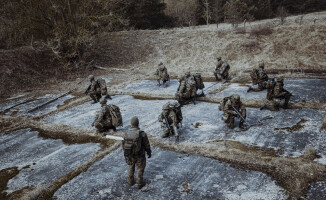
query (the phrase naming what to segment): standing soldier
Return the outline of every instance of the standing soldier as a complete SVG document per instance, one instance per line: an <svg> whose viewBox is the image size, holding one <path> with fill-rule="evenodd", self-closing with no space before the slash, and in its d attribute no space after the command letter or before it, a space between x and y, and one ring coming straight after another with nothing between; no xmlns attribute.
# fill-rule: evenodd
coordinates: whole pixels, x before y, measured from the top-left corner
<svg viewBox="0 0 326 200"><path fill-rule="evenodd" d="M272 107L270 107L265 104L260 108L262 110L266 108L274 111L278 111L281 106L283 109L287 109L288 107L288 103L292 94L284 88L284 79L282 78L278 78L276 83L272 84L271 87L268 88L267 98L268 100L272 100ZM284 101L283 105L281 104L282 100L284 100Z"/></svg>
<svg viewBox="0 0 326 200"><path fill-rule="evenodd" d="M162 113L159 115L158 120L158 121L163 123L162 125L163 129L163 133L162 138L165 138L169 136L170 135L175 135L176 139L177 142L179 138L178 130L179 126L179 124L181 124L183 119L181 109L181 105L178 103L172 103L168 102L167 104L163 105L162 109Z"/></svg>
<svg viewBox="0 0 326 200"><path fill-rule="evenodd" d="M263 90L267 88L267 85L268 77L265 71L264 70L264 63L263 62L259 63L259 68L253 70L250 74L250 75L252 79L253 85L254 85L258 84L258 88L252 88L251 85L247 91L248 92L253 91L258 92Z"/></svg>
<svg viewBox="0 0 326 200"><path fill-rule="evenodd" d="M226 123L229 128L233 129L234 127L234 118L236 117L240 117L239 129L240 128L244 128L243 123L245 122L244 119L246 119L246 109L242 102L240 100L240 96L236 94L234 94L232 95L224 98L219 108L219 110L223 110L224 112L223 117L222 115L222 120ZM241 116L238 115L241 114Z"/></svg>
<svg viewBox="0 0 326 200"><path fill-rule="evenodd" d="M93 75L89 75L89 77L88 77L91 83L87 89L86 90L84 94L87 95L89 92L90 97L93 99L93 103L95 103L99 102L99 99L103 96L106 98L112 99L111 98L109 94L107 94L107 89L106 85L105 80L101 78L96 81Z"/></svg>
<svg viewBox="0 0 326 200"><path fill-rule="evenodd" d="M133 117L131 120L131 127L124 135L124 139L122 142L122 146L124 151L124 155L126 162L129 166L127 182L131 187L134 183L134 179L135 165L137 168L137 175L136 180L137 188L140 189L146 184L143 181L143 174L146 166L146 162L145 151L146 151L149 159L151 156L151 150L149 141L147 136L145 132L139 129L139 121L137 117Z"/></svg>
<svg viewBox="0 0 326 200"><path fill-rule="evenodd" d="M158 85L160 88L161 83L160 82L162 79L164 89L166 87L166 83L169 79L169 76L167 72L167 68L164 66L162 62L160 62L158 66L158 68L155 73L156 77L157 76Z"/></svg>
<svg viewBox="0 0 326 200"><path fill-rule="evenodd" d="M110 131L111 130L116 131L116 127L122 125L122 119L119 107L118 107L114 105L106 105L107 101L104 97L100 99L101 106L101 110L99 114L96 116L95 120L92 125L93 126L96 128L98 133L102 133L106 131Z"/></svg>
<svg viewBox="0 0 326 200"><path fill-rule="evenodd" d="M214 74L216 81L224 79L226 82L229 76L229 71L230 67L228 63L226 61L222 61L220 56L217 57L217 62L216 67L214 73Z"/></svg>

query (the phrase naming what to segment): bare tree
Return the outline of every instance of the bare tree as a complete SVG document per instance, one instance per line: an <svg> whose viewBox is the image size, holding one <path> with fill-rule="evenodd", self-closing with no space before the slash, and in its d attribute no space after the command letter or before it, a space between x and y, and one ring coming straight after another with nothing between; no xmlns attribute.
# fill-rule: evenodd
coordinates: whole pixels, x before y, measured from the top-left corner
<svg viewBox="0 0 326 200"><path fill-rule="evenodd" d="M167 15L175 19L175 24L178 26L188 26L195 25L197 22L196 17L195 15L197 6L196 1L197 0L181 0L177 1L173 0L165 0L165 2L167 6L165 11L166 15Z"/></svg>
<svg viewBox="0 0 326 200"><path fill-rule="evenodd" d="M286 10L283 6L279 6L281 7L278 7L277 12L277 16L279 17L281 25L283 25L285 22L285 20L288 15L287 11Z"/></svg>

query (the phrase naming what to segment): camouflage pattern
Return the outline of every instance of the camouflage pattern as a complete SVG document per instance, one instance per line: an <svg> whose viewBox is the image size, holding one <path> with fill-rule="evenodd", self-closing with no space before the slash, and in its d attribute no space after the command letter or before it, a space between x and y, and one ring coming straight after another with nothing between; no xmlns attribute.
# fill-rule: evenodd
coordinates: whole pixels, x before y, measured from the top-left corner
<svg viewBox="0 0 326 200"><path fill-rule="evenodd" d="M284 83L283 78L278 78L278 79L274 87L273 92L273 109L275 110L279 110L280 107L287 108L288 108L288 103L292 94L285 89L284 88ZM282 106L281 101L284 100L284 102Z"/></svg>
<svg viewBox="0 0 326 200"><path fill-rule="evenodd" d="M269 79L267 74L264 69L264 64L262 61L259 65L259 68L253 69L252 74L255 74L255 76L251 76L253 84L254 85L258 84L258 88L254 88L250 87L249 88L247 92L253 91L257 92L261 91L265 89L267 89L267 83Z"/></svg>
<svg viewBox="0 0 326 200"><path fill-rule="evenodd" d="M101 98L100 100L101 106L101 110L96 119L94 123L95 128L96 128L99 133L104 133L102 132L108 131L111 129L115 131L116 131L116 127L112 125L112 116L110 115L109 108L106 104L106 102L107 102L105 98Z"/></svg>
<svg viewBox="0 0 326 200"><path fill-rule="evenodd" d="M165 138L169 136L170 135L170 131L166 124L165 120L165 116L167 120L171 129L171 134L175 135L177 138L179 135L178 130L179 126L179 122L180 124L182 120L182 115L180 112L181 116L179 118L177 114L177 112L170 108L170 103L166 103L168 104L163 105L162 112L159 116L158 119L159 122L162 122L163 133L162 138Z"/></svg>
<svg viewBox="0 0 326 200"><path fill-rule="evenodd" d="M155 73L155 74L157 77L158 84L159 88L161 84L160 81L164 82L163 83L163 87L165 88L166 87L166 83L169 79L169 74L167 73L167 69L163 64L162 62L161 62L158 67Z"/></svg>
<svg viewBox="0 0 326 200"><path fill-rule="evenodd" d="M230 67L228 63L226 61L222 61L221 58L222 57L217 57L217 62L216 67L214 73L215 79L218 80L223 80L221 79L227 80L229 76L229 71Z"/></svg>
<svg viewBox="0 0 326 200"><path fill-rule="evenodd" d="M107 93L107 89L106 84L104 79L100 79L96 81L93 75L91 75L90 74L89 79L91 83L88 89L87 90L94 103L97 103L101 97L103 97L111 99L110 95Z"/></svg>
<svg viewBox="0 0 326 200"><path fill-rule="evenodd" d="M220 110L223 110L224 112L223 117L222 115L222 120L226 123L229 128L233 129L234 127L234 119L235 117L239 117L235 110L232 107L232 106L240 112L244 119L246 119L246 109L242 102L241 103L240 96L235 94L234 94L224 99L226 100L225 103L222 103L221 106ZM240 120L239 127L242 128L243 126L244 121L241 119Z"/></svg>
<svg viewBox="0 0 326 200"><path fill-rule="evenodd" d="M183 77L179 76L179 80L180 84L178 89L175 95L175 99L181 104L185 104L188 101L192 99L196 98L196 94L197 90L196 82L194 77L190 75L190 72L187 72Z"/></svg>
<svg viewBox="0 0 326 200"><path fill-rule="evenodd" d="M146 162L145 151L150 159L151 155L151 149L149 141L146 133L145 132L140 130L137 122L137 126L132 121L131 123L131 127L128 131L139 131L139 136L141 141L140 150L138 154L136 155L129 155L127 164L129 165L128 175L127 182L130 186L134 184L134 176L135 168L137 168L137 173L136 180L137 188L139 189L144 186L143 177L144 171L146 166ZM124 146L126 141L122 141L122 145Z"/></svg>

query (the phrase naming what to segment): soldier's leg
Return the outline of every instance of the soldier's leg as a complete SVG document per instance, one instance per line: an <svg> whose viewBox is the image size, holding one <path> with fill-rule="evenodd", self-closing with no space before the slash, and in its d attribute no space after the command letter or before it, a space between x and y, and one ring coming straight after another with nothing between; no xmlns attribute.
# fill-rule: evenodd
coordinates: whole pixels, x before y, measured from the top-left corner
<svg viewBox="0 0 326 200"><path fill-rule="evenodd" d="M278 99L274 98L272 104L271 110L274 111L279 111L280 103L280 99Z"/></svg>
<svg viewBox="0 0 326 200"><path fill-rule="evenodd" d="M166 80L164 80L163 83L163 87L166 88Z"/></svg>
<svg viewBox="0 0 326 200"><path fill-rule="evenodd" d="M291 96L290 95L286 95L284 99L285 99L284 106L282 107L286 109L287 107L288 109L288 103L289 101Z"/></svg>
<svg viewBox="0 0 326 200"><path fill-rule="evenodd" d="M93 103L97 103L98 102L97 99L96 93L90 93L90 95L91 99L92 97Z"/></svg>
<svg viewBox="0 0 326 200"><path fill-rule="evenodd" d="M234 127L234 116L233 115L229 115L226 121L227 126L231 129L235 128Z"/></svg>
<svg viewBox="0 0 326 200"><path fill-rule="evenodd" d="M158 84L159 88L161 84L160 83L160 79L157 79Z"/></svg>
<svg viewBox="0 0 326 200"><path fill-rule="evenodd" d="M164 127L163 132L162 138L165 138L169 136L169 131L167 127Z"/></svg>
<svg viewBox="0 0 326 200"><path fill-rule="evenodd" d="M219 74L218 73L216 74L217 78L216 80L219 81L217 80L222 80L224 78Z"/></svg>
<svg viewBox="0 0 326 200"><path fill-rule="evenodd" d="M258 84L258 88L252 88L253 91L258 92L264 90L264 87L262 82L259 82Z"/></svg>
<svg viewBox="0 0 326 200"><path fill-rule="evenodd" d="M145 185L143 181L143 176L146 165L146 160L145 155L144 157L138 158L136 164L137 169L137 173L136 180L137 188L140 189Z"/></svg>
<svg viewBox="0 0 326 200"><path fill-rule="evenodd" d="M97 130L98 133L102 133L105 132L106 128L105 130L105 125L104 124L99 122L95 122L94 125L94 126Z"/></svg>
<svg viewBox="0 0 326 200"><path fill-rule="evenodd" d="M128 175L127 182L130 186L134 184L134 177L135 167L135 163L134 161L132 165L129 165Z"/></svg>
<svg viewBox="0 0 326 200"><path fill-rule="evenodd" d="M214 74L216 82L218 79L217 72L215 70Z"/></svg>

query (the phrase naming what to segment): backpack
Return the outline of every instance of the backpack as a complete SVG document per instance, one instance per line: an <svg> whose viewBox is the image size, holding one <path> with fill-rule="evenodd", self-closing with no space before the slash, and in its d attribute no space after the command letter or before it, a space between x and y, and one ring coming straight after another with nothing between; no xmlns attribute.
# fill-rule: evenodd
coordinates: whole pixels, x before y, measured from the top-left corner
<svg viewBox="0 0 326 200"><path fill-rule="evenodd" d="M227 74L230 68L229 64L226 62L224 62L221 68L221 75L226 75L226 72Z"/></svg>
<svg viewBox="0 0 326 200"><path fill-rule="evenodd" d="M126 158L134 156L139 155L141 151L141 131L138 129L129 129L124 135L124 141L122 146L124 151L124 155Z"/></svg>
<svg viewBox="0 0 326 200"><path fill-rule="evenodd" d="M97 81L97 83L102 91L102 89L106 89L107 88L105 80L101 78L100 77Z"/></svg>
<svg viewBox="0 0 326 200"><path fill-rule="evenodd" d="M221 111L224 110L225 105L227 101L228 101L230 97L224 97L219 107L220 112Z"/></svg>
<svg viewBox="0 0 326 200"><path fill-rule="evenodd" d="M250 73L250 76L252 80L254 86L255 85L259 82L257 82L258 80L258 70L257 69L253 69Z"/></svg>
<svg viewBox="0 0 326 200"><path fill-rule="evenodd" d="M112 118L112 125L116 127L118 126L122 126L123 125L121 113L119 107L115 105L109 104L108 106L109 110L108 108L110 114Z"/></svg>
<svg viewBox="0 0 326 200"><path fill-rule="evenodd" d="M196 87L197 89L201 89L205 88L204 84L202 80L201 74L197 73L193 75L194 78L196 82Z"/></svg>
<svg viewBox="0 0 326 200"><path fill-rule="evenodd" d="M180 104L176 105L178 104L170 104L169 106L170 110L174 111L177 117L177 123L181 123L183 119L181 108Z"/></svg>

